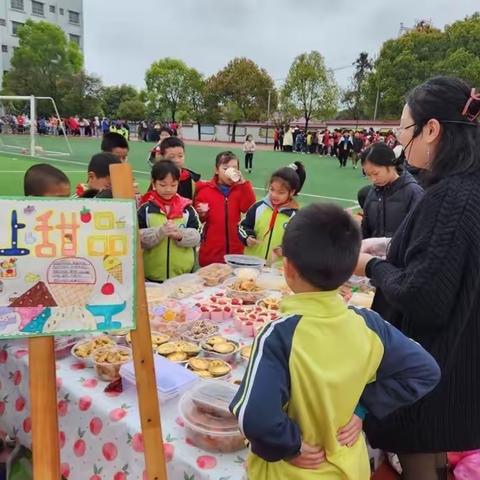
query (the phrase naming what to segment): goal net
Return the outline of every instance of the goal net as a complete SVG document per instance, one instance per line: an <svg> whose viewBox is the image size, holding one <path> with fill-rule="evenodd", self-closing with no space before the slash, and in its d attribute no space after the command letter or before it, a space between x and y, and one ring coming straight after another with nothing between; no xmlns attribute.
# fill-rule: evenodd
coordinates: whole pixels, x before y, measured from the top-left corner
<svg viewBox="0 0 480 480"><path fill-rule="evenodd" d="M16 155L51 158L60 157L68 157L73 153L65 130L65 126L60 116L54 99L50 97L18 96L0 96L0 152Z"/></svg>

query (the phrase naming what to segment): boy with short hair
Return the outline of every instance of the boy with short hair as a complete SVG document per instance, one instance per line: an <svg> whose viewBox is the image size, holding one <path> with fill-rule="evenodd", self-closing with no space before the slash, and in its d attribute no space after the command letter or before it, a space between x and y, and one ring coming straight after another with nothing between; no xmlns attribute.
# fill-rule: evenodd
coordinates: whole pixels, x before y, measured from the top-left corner
<svg viewBox="0 0 480 480"><path fill-rule="evenodd" d="M102 152L112 153L120 159L122 163L126 163L128 161L129 145L127 139L122 135L116 132L108 132L103 135L101 146Z"/></svg>
<svg viewBox="0 0 480 480"><path fill-rule="evenodd" d="M48 164L36 164L28 169L24 176L24 196L63 197L70 197L70 181L64 172Z"/></svg>
<svg viewBox="0 0 480 480"><path fill-rule="evenodd" d="M123 163L118 157L111 153L102 152L92 156L87 169L87 184L78 184L76 191L75 197L90 198L112 198L111 184L110 179L110 165Z"/></svg>
<svg viewBox="0 0 480 480"><path fill-rule="evenodd" d="M183 141L177 137L172 136L165 139L160 143L160 151L161 159L166 160L172 160L181 172L178 190L178 194L183 197L193 200L195 189L195 185L201 178L200 174L186 168L185 167L185 146Z"/></svg>
<svg viewBox="0 0 480 480"><path fill-rule="evenodd" d="M284 316L264 328L255 339L248 367L241 386L230 407L239 420L240 428L250 442L251 450L247 463L248 477L253 480L316 479L369 480L370 472L366 443L363 436L348 446L339 444L338 429L346 424L359 403L377 418L382 418L400 407L414 403L432 390L439 381L440 371L434 359L419 345L407 338L373 311L346 307L336 290L350 277L357 263L361 242L361 233L351 216L339 207L329 204L313 204L299 211L287 225L283 241L284 269L286 282L295 294L284 299L281 306Z"/></svg>

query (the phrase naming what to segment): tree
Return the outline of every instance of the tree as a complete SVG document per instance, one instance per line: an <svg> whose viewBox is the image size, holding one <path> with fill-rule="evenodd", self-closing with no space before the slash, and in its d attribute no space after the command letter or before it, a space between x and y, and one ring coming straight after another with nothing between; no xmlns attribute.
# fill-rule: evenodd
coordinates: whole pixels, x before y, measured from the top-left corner
<svg viewBox="0 0 480 480"><path fill-rule="evenodd" d="M62 115L77 115L88 118L102 113L102 103L101 99L102 85L100 78L88 74L82 71L65 79L59 83L58 88L59 96L62 98Z"/></svg>
<svg viewBox="0 0 480 480"><path fill-rule="evenodd" d="M299 115L303 115L305 119L305 128L307 131L309 120L313 117L322 120L330 117L336 112L339 94L339 90L331 71L327 70L324 60L321 54L315 50L309 53L303 53L295 58L290 68L282 93L282 97L289 100L295 107Z"/></svg>
<svg viewBox="0 0 480 480"><path fill-rule="evenodd" d="M199 72L192 68L190 74L189 88L187 101L188 109L187 115L190 119L194 120L197 125L198 140L201 141L201 125L205 123L211 123L216 124L220 119L220 111L216 102L208 92L207 83Z"/></svg>
<svg viewBox="0 0 480 480"><path fill-rule="evenodd" d="M64 32L60 27L44 21L36 22L29 20L18 30L19 46L15 49L12 59L12 69L4 75L3 94L20 95L51 96L56 100L60 107L62 103L59 93L59 85L63 82L80 73L83 65L83 56L78 45L68 40Z"/></svg>
<svg viewBox="0 0 480 480"><path fill-rule="evenodd" d="M386 41L383 45L374 67L374 71L368 76L365 92L369 113L373 113L376 97L378 92L380 100L379 105L379 116L386 118L398 118L405 102L405 95L415 86L436 75L443 74L458 76L477 86L480 82L480 14L476 13L471 16L447 26L443 31L434 27L429 22L421 21L409 32L396 39Z"/></svg>
<svg viewBox="0 0 480 480"><path fill-rule="evenodd" d="M104 114L109 118L114 118L123 117L118 112L120 105L124 102L132 100L139 100L139 94L133 86L125 84L120 85L106 86L103 88L101 96L102 98L102 106Z"/></svg>
<svg viewBox="0 0 480 480"><path fill-rule="evenodd" d="M267 118L269 91L271 112L275 111L277 103L277 95L272 79L265 69L260 68L255 62L246 58L235 58L223 69L208 79L207 84L208 95L216 104L220 106L226 120L233 124L232 133L232 142L235 142L236 124L244 120L256 121Z"/></svg>
<svg viewBox="0 0 480 480"><path fill-rule="evenodd" d="M117 112L117 118L135 121L139 121L145 119L145 106L143 102L138 99L124 100L119 106Z"/></svg>
<svg viewBox="0 0 480 480"><path fill-rule="evenodd" d="M352 81L351 88L345 91L342 97L342 101L347 107L347 111L350 112L349 117L357 120L365 117L365 86L368 75L373 70L373 64L366 52L361 52L354 63L355 67L355 72Z"/></svg>
<svg viewBox="0 0 480 480"><path fill-rule="evenodd" d="M145 76L146 86L146 93L150 111L167 112L171 120L174 121L178 110L184 109L190 90L190 85L192 74L192 70L183 61L167 57L153 63L147 71Z"/></svg>

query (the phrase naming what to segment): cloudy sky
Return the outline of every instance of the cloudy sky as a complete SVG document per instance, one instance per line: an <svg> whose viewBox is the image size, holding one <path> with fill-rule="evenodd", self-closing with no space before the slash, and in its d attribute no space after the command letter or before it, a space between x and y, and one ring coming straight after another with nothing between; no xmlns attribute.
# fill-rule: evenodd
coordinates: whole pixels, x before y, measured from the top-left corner
<svg viewBox="0 0 480 480"><path fill-rule="evenodd" d="M440 27L471 14L480 8L479 0L399 0L392 2L385 0L350 1L346 0L210 0L112 0L108 1L84 0L85 56L87 70L100 75L106 84L129 83L143 88L145 71L153 61L168 56L181 59L207 76L221 69L235 56L249 57L267 70L280 86L294 57L303 51L318 50L324 55L328 67L335 69L351 65L361 50L375 56L384 40L398 36L401 21L406 26L412 26L417 19L431 19L434 25ZM349 67L334 72L341 86L347 85L353 69Z"/></svg>

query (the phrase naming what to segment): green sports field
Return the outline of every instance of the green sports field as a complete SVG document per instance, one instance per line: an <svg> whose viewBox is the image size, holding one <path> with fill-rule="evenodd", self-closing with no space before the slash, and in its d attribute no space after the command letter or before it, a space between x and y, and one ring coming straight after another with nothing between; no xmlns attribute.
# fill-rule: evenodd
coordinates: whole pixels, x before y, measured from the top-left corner
<svg viewBox="0 0 480 480"><path fill-rule="evenodd" d="M367 183L360 169L354 170L350 163L347 168L340 169L336 158L313 155L265 151L256 151L254 158L254 172L244 175L253 182L258 197L263 195L270 175L274 170L298 159L305 163L307 171L307 180L299 200L303 205L316 201L333 201L344 207L355 207L357 190ZM22 195L23 174L28 167L35 163L47 162L60 168L70 177L73 186L80 182L85 181L87 164L91 156L100 151L100 140L88 138L70 138L73 154L69 156L51 156L43 151L53 150L63 152L67 151L65 139L56 137L38 137L37 143L44 150L37 154L45 158L33 158L21 154L21 148L29 146L28 136L8 136L0 135L0 195ZM186 150L187 166L201 174L203 179L210 178L213 174L214 159L217 153L227 148L208 145L187 145ZM153 144L131 141L129 159L135 175L142 189L146 189L149 179L148 167L146 161L149 149L153 148ZM231 149L239 155L242 162L244 157L239 147ZM18 145L18 149L11 149L6 145Z"/></svg>

